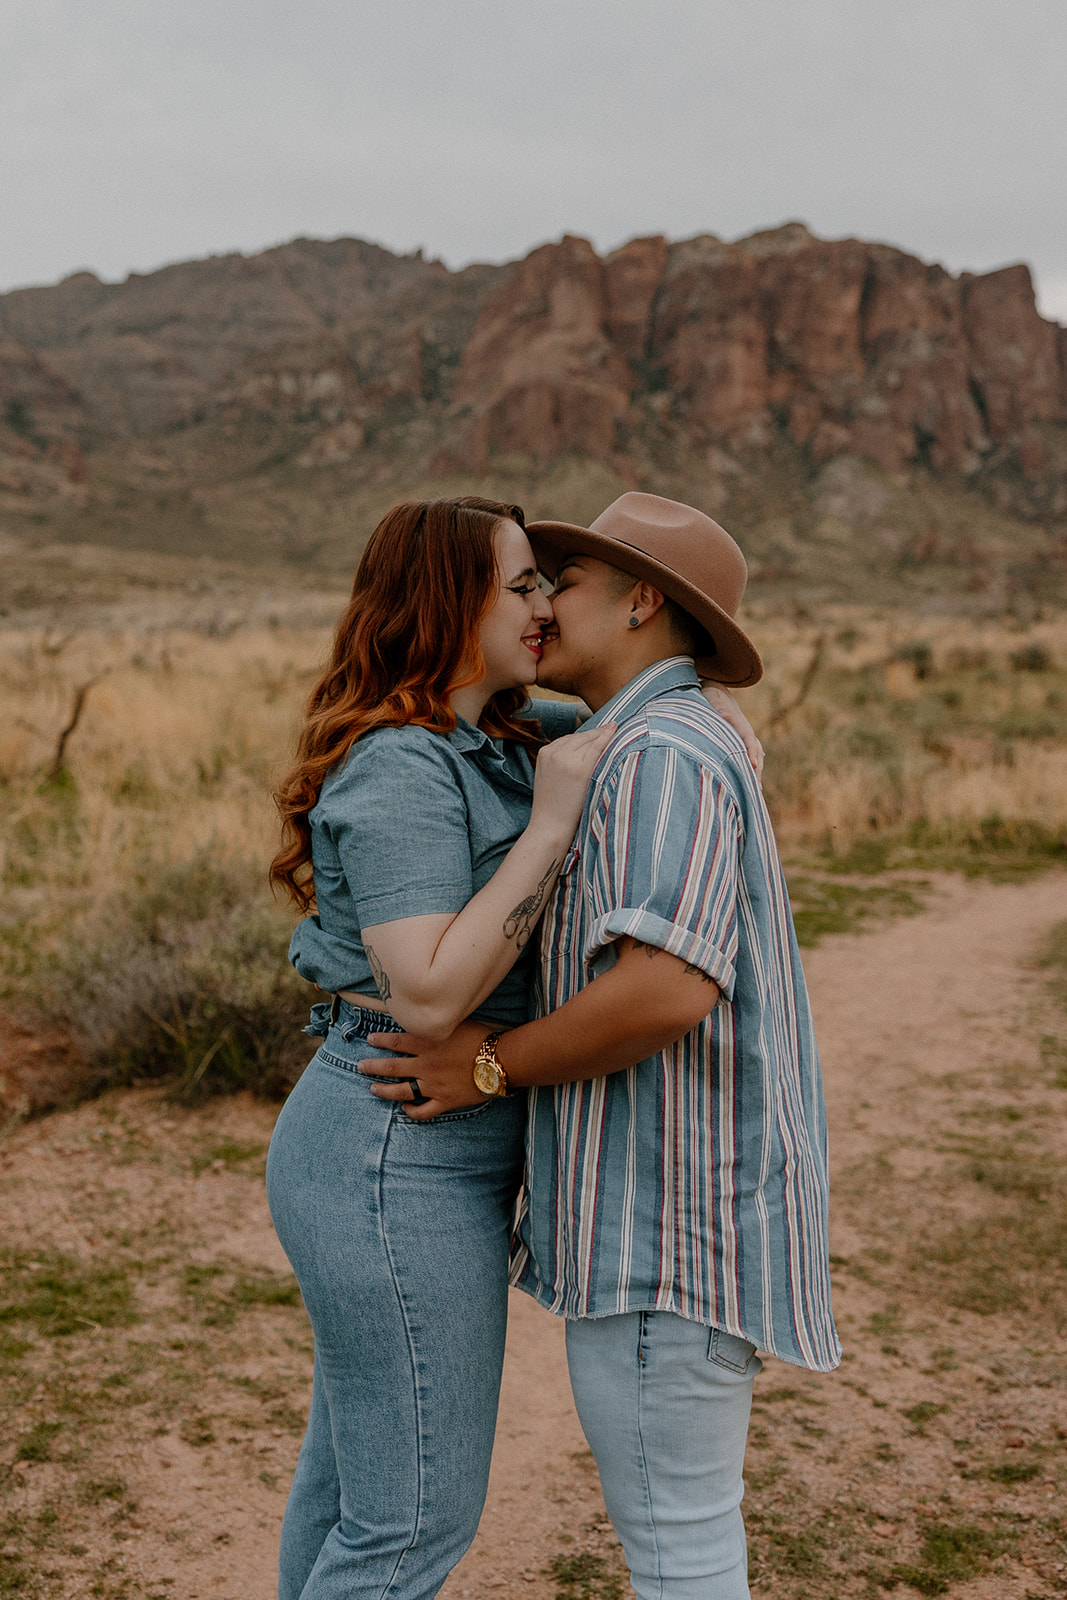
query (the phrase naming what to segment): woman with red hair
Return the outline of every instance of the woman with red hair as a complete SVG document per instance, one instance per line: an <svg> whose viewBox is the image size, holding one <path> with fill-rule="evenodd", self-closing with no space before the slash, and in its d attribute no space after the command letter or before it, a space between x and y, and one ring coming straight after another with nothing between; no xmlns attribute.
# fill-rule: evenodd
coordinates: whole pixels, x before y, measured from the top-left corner
<svg viewBox="0 0 1067 1600"><path fill-rule="evenodd" d="M534 928L578 824L589 777L615 726L582 734L574 705L527 701L551 609L539 586L519 507L473 498L397 505L369 541L325 671L312 693L295 766L278 795L284 840L270 874L305 913L289 950L297 970L335 998L314 1008L310 1028L323 1043L282 1109L270 1149L266 1181L275 1226L300 1283L316 1339L311 1413L282 1527L280 1600L430 1600L470 1544L485 1500L504 1348L509 1225L522 1170L524 1098L496 1097L425 1123L408 1119L403 1105L377 1098L356 1063L371 1054L367 1033L405 1031L443 1039L468 1015L502 1030L526 1019Z"/></svg>

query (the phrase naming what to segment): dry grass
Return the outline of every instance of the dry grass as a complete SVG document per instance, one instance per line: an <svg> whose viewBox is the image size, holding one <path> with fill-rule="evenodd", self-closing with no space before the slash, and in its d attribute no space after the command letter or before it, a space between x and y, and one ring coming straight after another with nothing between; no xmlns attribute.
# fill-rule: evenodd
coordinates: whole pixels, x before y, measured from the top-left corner
<svg viewBox="0 0 1067 1600"><path fill-rule="evenodd" d="M271 1019L274 1040L289 1035L306 999L284 964L290 915L270 902L262 875L276 838L271 786L287 759L303 699L327 645L328 630L239 623L165 626L157 599L150 629L84 626L72 635L14 625L0 634L0 793L0 872L6 895L0 930L0 998L13 1012L46 1014L97 1067L125 1079L169 1073L197 1090L251 1083L277 1090L297 1064L299 1047L278 1047L268 1062L257 1051L253 1014ZM767 678L745 701L770 750L765 784L784 852L794 862L793 889L802 936L811 939L858 919L915 910L916 884L874 880L887 866L1017 870L1067 856L1067 623L931 619L841 609L818 617L767 612L749 621L767 659ZM81 691L81 714L63 742Z"/></svg>
<svg viewBox="0 0 1067 1600"><path fill-rule="evenodd" d="M0 730L0 783L15 796L22 818L40 811L39 785L53 764L59 734L68 720L79 685L92 684L81 719L70 741L65 766L77 789L81 836L98 877L149 839L154 853L164 837L173 860L209 845L225 854L263 854L273 842L274 818L269 800L270 778L289 750L297 714L326 643L321 630L247 629L222 639L172 631L152 636L82 633L67 642L13 630L0 637L0 680L8 713ZM5 830L5 863L19 855L19 836ZM67 868L57 859L52 868L64 878Z"/></svg>
<svg viewBox="0 0 1067 1600"><path fill-rule="evenodd" d="M294 724L325 643L323 632L247 628L224 638L178 629L147 635L85 632L67 640L15 630L0 636L0 693L10 710L0 734L0 783L7 802L0 834L0 874L5 885L0 994L10 1009L68 1030L96 1075L176 1074L191 1090L254 1084L277 1093L300 1060L296 1020L306 1006L305 988L287 972L285 950L292 919L269 898L264 873L277 833L270 788L292 745ZM86 684L83 710L58 762L59 739Z"/></svg>
<svg viewBox="0 0 1067 1600"><path fill-rule="evenodd" d="M1052 846L1067 839L1067 623L1043 620L1024 627L1008 618L998 622L839 611L829 618L759 619L754 629L764 649L768 674L746 703L770 750L766 786L780 840L787 854L819 847L840 861L872 841L974 842L979 855L988 850L995 825L1021 840L1041 829ZM808 677L811 681L800 705L795 702Z"/></svg>

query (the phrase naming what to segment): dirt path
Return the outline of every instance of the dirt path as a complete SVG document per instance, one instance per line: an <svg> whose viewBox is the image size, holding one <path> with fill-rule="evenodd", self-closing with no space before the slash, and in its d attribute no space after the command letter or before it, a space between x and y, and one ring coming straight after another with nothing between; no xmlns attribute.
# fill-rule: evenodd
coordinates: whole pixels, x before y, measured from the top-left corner
<svg viewBox="0 0 1067 1600"><path fill-rule="evenodd" d="M1024 1600L1067 1594L1067 1415L1062 1206L1064 1072L1056 1041L1066 1030L1032 954L1067 912L1067 874L1017 886L940 880L925 914L856 936L836 936L806 958L825 1069L833 1154L836 1303L847 1359L835 1376L820 1379L771 1362L759 1382L747 1478L755 1593L777 1598L942 1594L961 1600ZM0 1322L5 1390L18 1410L3 1447L0 1594L270 1600L279 1519L306 1399L309 1338L268 1221L259 1177L273 1113L243 1100L179 1113L152 1093L127 1093L14 1130L3 1145L0 1173L18 1316ZM445 1600L487 1600L500 1594L611 1600L619 1558L568 1394L560 1324L515 1295L493 1479L479 1538L444 1590Z"/></svg>
<svg viewBox="0 0 1067 1600"><path fill-rule="evenodd" d="M998 1110L1006 1087L1013 1102L1046 1099L1021 1063L1034 1056L1046 1001L1042 976L1023 964L1054 924L1067 917L1067 876L1057 875L1016 887L945 880L926 914L859 935L835 937L805 957L824 1067L836 1186L831 1245L837 1259L860 1270L840 1272L835 1299L848 1359L831 1379L809 1377L770 1361L756 1391L780 1397L756 1408L776 1421L757 1420L750 1499L762 1510L760 1480L776 1471L762 1463L774 1437L789 1434L785 1478L829 1506L863 1488L878 1554L909 1551L902 1528L951 1485L973 1514L990 1497L961 1477L949 1441L912 1431L903 1449L902 1410L941 1404L943 1388L962 1389L983 1370L984 1343L1011 1348L1014 1332L952 1310L946 1332L917 1324L908 1336L892 1298L903 1286L873 1284L861 1258L888 1252L871 1225L880 1203L867 1184L873 1169L885 1195L884 1221L895 1225L901 1187L905 1240L940 1198L941 1138L957 1125L956 1097ZM491 1492L477 1542L444 1593L480 1600L505 1568L536 1571L568 1525L556 1509L557 1480L584 1445L567 1396L560 1331L537 1307L516 1304ZM804 1594L845 1592L815 1586L820 1546L804 1542L805 1516L783 1517L785 1544L753 1537L754 1552L767 1551L765 1593L782 1593L792 1574L774 1556L790 1555ZM1062 1389L1067 1339L1057 1339L1059 1394L1044 1392L1031 1406L1035 1436L1067 1424L1067 1396ZM998 1598L1042 1592L1029 1565L1013 1580L1002 1573L952 1592ZM605 1552L599 1508L586 1502L581 1520L570 1512L569 1529L582 1549ZM1043 1511L1052 1497L1037 1474L1012 1493ZM956 1344L961 1358L940 1356L946 1372L931 1373L932 1352ZM1028 1426L1019 1408L1011 1410L1013 1440ZM1051 1562L1049 1593L1067 1593ZM1062 1465L1058 1470L1057 1506L1067 1480Z"/></svg>

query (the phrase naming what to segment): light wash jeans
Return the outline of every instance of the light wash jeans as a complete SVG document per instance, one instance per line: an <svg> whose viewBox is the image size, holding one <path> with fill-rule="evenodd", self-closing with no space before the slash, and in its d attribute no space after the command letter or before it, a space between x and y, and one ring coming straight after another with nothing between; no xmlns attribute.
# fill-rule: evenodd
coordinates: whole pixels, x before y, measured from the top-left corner
<svg viewBox="0 0 1067 1600"><path fill-rule="evenodd" d="M281 1541L279 1600L431 1600L473 1539L486 1494L504 1351L509 1224L522 1168L524 1097L494 1100L423 1123L412 1122L399 1105L376 1099L354 1065L360 1058L389 1053L370 1049L362 1035L383 1025L382 1015L342 1003L336 1021L281 1111L266 1164L268 1196L276 1230L296 1273L315 1335L315 1366L310 1418L286 1510Z"/></svg>
<svg viewBox="0 0 1067 1600"><path fill-rule="evenodd" d="M573 1395L583 1430L598 1466L606 1507L625 1552L635 1594L642 1600L748 1600L747 1551L741 1510L743 1465L754 1378L762 1366L751 1343L668 1312L648 1311L566 1323L567 1351Z"/></svg>

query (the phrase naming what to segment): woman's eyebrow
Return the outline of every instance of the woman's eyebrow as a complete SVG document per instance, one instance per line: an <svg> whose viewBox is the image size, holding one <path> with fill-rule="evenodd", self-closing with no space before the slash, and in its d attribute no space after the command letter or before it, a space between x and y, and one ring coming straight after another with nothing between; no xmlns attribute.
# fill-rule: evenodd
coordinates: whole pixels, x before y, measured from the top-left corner
<svg viewBox="0 0 1067 1600"><path fill-rule="evenodd" d="M532 578L536 578L537 573L535 568L528 566L516 575L508 579L509 586L518 583L524 579Z"/></svg>

